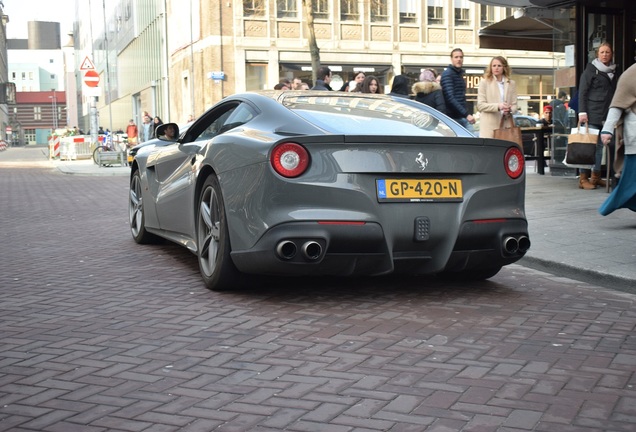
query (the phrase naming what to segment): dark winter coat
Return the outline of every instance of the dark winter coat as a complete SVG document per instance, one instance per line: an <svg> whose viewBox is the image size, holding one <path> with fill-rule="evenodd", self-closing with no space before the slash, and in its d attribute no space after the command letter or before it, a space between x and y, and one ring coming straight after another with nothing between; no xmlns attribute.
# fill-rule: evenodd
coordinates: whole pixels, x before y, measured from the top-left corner
<svg viewBox="0 0 636 432"><path fill-rule="evenodd" d="M592 63L589 63L581 76L579 88L579 113L587 113L590 126L600 127L608 114L610 103L615 92L618 79L618 74L617 72L611 80L607 73L599 71Z"/></svg>
<svg viewBox="0 0 636 432"><path fill-rule="evenodd" d="M468 117L469 113L466 106L466 85L463 78L464 72L463 68L457 68L451 65L449 65L442 74L441 85L448 115L454 119L462 119Z"/></svg>
<svg viewBox="0 0 636 432"><path fill-rule="evenodd" d="M430 106L447 115L447 109L440 85L438 82L423 81L413 84L412 91L415 95L415 100Z"/></svg>

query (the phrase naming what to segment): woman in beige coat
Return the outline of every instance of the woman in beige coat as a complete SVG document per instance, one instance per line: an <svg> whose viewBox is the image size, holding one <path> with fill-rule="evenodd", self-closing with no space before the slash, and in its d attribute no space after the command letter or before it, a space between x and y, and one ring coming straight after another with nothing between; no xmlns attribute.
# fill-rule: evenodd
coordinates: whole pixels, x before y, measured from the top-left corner
<svg viewBox="0 0 636 432"><path fill-rule="evenodd" d="M516 113L517 109L517 91L515 82L510 79L511 70L506 59L501 56L496 56L491 61L485 72L484 77L479 84L477 109L480 113L480 117L479 136L483 138L492 138L495 129L500 127L501 116L507 114Z"/></svg>

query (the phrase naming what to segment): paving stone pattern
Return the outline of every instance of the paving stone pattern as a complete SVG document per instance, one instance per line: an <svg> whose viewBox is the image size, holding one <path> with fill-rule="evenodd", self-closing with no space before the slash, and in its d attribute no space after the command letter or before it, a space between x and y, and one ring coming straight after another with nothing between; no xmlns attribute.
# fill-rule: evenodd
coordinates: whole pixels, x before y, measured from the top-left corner
<svg viewBox="0 0 636 432"><path fill-rule="evenodd" d="M636 431L636 296L589 285L516 265L508 267L490 281L469 286L430 278L308 279L263 278L258 286L240 292L214 293L203 287L194 255L175 245L138 246L132 241L127 222L127 177L68 176L46 167L4 167L0 167L1 238L0 257L0 431L332 431Z"/></svg>

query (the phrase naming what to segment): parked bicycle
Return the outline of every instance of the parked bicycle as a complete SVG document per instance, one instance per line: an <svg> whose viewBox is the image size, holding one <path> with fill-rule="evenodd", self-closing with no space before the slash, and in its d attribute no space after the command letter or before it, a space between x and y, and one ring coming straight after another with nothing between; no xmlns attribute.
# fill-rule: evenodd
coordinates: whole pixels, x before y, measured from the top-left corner
<svg viewBox="0 0 636 432"><path fill-rule="evenodd" d="M95 148L92 154L92 158L95 164L103 166L112 166L115 164L124 164L126 161L127 137L114 136L112 133L108 132L102 137L102 143Z"/></svg>

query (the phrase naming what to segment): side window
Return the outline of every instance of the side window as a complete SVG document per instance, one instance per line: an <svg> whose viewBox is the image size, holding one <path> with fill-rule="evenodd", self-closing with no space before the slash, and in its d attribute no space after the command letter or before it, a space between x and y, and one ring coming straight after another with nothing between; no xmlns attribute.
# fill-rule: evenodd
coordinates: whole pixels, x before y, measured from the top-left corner
<svg viewBox="0 0 636 432"><path fill-rule="evenodd" d="M229 108L213 119L212 123L199 134L195 139L195 141L201 141L208 140L237 127L244 124L254 118L256 112L248 105L244 103Z"/></svg>

